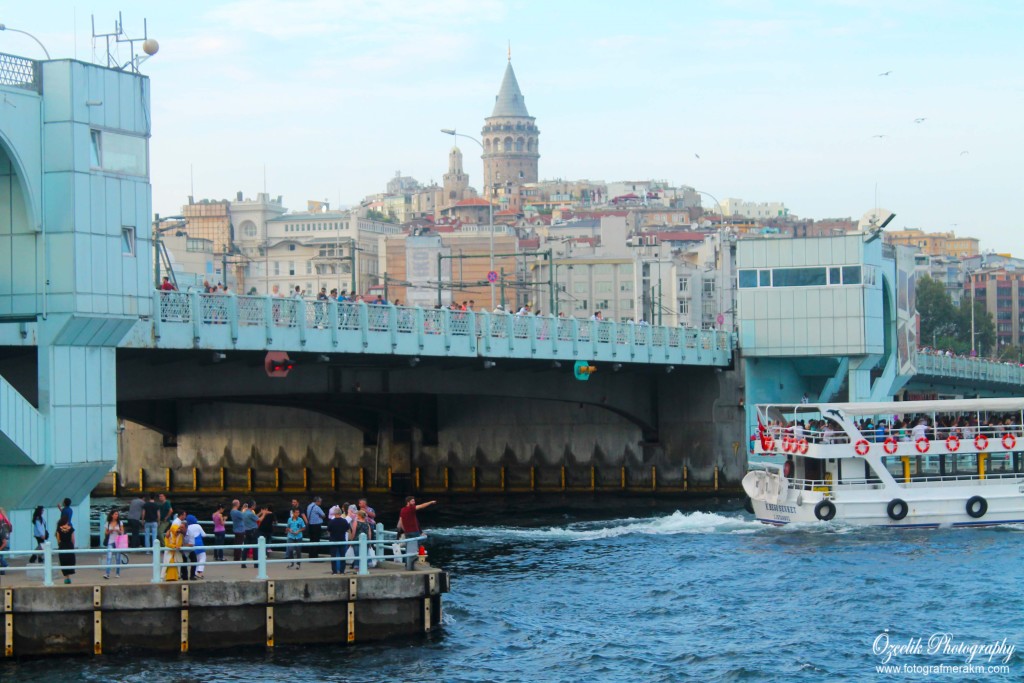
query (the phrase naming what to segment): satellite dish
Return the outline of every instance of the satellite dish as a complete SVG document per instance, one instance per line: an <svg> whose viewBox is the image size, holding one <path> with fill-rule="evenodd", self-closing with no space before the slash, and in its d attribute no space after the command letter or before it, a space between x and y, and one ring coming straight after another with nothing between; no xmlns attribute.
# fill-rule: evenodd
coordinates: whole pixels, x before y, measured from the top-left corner
<svg viewBox="0 0 1024 683"><path fill-rule="evenodd" d="M883 208L876 208L868 211L861 218L858 224L858 230L863 231L868 231L885 228L895 217L895 214L887 209Z"/></svg>

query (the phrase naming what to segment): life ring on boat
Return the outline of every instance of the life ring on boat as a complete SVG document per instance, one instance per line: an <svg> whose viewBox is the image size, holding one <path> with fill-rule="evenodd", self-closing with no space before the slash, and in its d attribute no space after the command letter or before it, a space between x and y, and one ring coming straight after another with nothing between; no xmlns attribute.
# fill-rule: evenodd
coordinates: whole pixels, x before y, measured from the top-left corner
<svg viewBox="0 0 1024 683"><path fill-rule="evenodd" d="M773 451L775 448L775 443L774 438L770 435L768 435L762 439L762 449L765 451Z"/></svg>
<svg viewBox="0 0 1024 683"><path fill-rule="evenodd" d="M926 453L930 448L930 441L925 437L919 437L915 443L916 448L919 453Z"/></svg>
<svg viewBox="0 0 1024 683"><path fill-rule="evenodd" d="M835 517L836 511L836 507L832 501L824 499L817 503L814 509L814 513L817 519L821 521L830 521Z"/></svg>
<svg viewBox="0 0 1024 683"><path fill-rule="evenodd" d="M898 443L894 436L890 436L885 439L883 447L886 453L891 455L895 453L898 448Z"/></svg>
<svg viewBox="0 0 1024 683"><path fill-rule="evenodd" d="M1010 433L1005 433L1002 438L1002 444L1005 449L1010 450L1014 447L1016 443L1016 439L1014 435Z"/></svg>
<svg viewBox="0 0 1024 683"><path fill-rule="evenodd" d="M895 498L888 503L886 512L889 518L895 521L899 521L903 519L907 516L909 509L907 503L901 499Z"/></svg>
<svg viewBox="0 0 1024 683"><path fill-rule="evenodd" d="M973 496L966 502L966 511L969 516L975 519L980 518L985 515L988 509L988 503L982 496Z"/></svg>
<svg viewBox="0 0 1024 683"><path fill-rule="evenodd" d="M867 454L870 448L869 442L863 439L856 442L854 449L857 455L863 456Z"/></svg>
<svg viewBox="0 0 1024 683"><path fill-rule="evenodd" d="M799 454L806 454L808 450L808 441L801 438L795 445L795 451Z"/></svg>
<svg viewBox="0 0 1024 683"><path fill-rule="evenodd" d="M783 451L788 453L792 452L793 448L794 440L790 435L784 435L782 441L782 447Z"/></svg>
<svg viewBox="0 0 1024 683"><path fill-rule="evenodd" d="M974 442L976 449L980 451L984 451L988 446L989 440L984 434L980 434L975 437Z"/></svg>
<svg viewBox="0 0 1024 683"><path fill-rule="evenodd" d="M955 435L950 434L947 438L945 443L948 451L953 452L957 452L960 446L960 439Z"/></svg>

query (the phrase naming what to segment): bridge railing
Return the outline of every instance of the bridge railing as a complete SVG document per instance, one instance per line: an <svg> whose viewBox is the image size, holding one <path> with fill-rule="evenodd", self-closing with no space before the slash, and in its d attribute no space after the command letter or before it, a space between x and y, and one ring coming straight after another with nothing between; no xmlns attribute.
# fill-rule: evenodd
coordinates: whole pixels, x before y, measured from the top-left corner
<svg viewBox="0 0 1024 683"><path fill-rule="evenodd" d="M577 358L671 364L676 363L728 365L734 345L733 335L721 331L547 316L522 315L372 304L258 296L243 296L157 290L153 330L159 346L213 348L266 348L381 353L473 356Z"/></svg>
<svg viewBox="0 0 1024 683"><path fill-rule="evenodd" d="M924 375L962 379L1004 384L1024 384L1024 367L1014 363L1004 363L986 359L939 355L919 352L916 356L917 375Z"/></svg>

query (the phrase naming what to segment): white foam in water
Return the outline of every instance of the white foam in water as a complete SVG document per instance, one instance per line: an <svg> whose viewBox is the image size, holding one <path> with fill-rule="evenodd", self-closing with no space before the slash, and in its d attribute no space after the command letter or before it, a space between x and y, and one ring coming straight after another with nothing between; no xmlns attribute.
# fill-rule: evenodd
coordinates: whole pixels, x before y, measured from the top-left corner
<svg viewBox="0 0 1024 683"><path fill-rule="evenodd" d="M765 528L760 522L744 517L697 511L685 514L678 510L670 515L650 518L629 518L608 521L575 523L565 527L529 528L496 526L492 527L457 527L431 530L431 534L439 536L456 536L501 542L511 540L550 541L578 541L593 540L630 535L661 535L727 533L752 533Z"/></svg>

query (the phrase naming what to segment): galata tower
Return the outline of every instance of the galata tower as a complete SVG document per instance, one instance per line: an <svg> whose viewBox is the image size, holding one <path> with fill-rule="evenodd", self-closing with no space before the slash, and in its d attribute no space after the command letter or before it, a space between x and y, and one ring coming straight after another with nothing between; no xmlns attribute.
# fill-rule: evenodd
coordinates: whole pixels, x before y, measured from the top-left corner
<svg viewBox="0 0 1024 683"><path fill-rule="evenodd" d="M486 120L482 129L484 178L483 195L486 199L493 196L495 185L506 186L538 182L539 138L540 132L535 124L535 118L529 115L509 57L508 62L492 113Z"/></svg>

